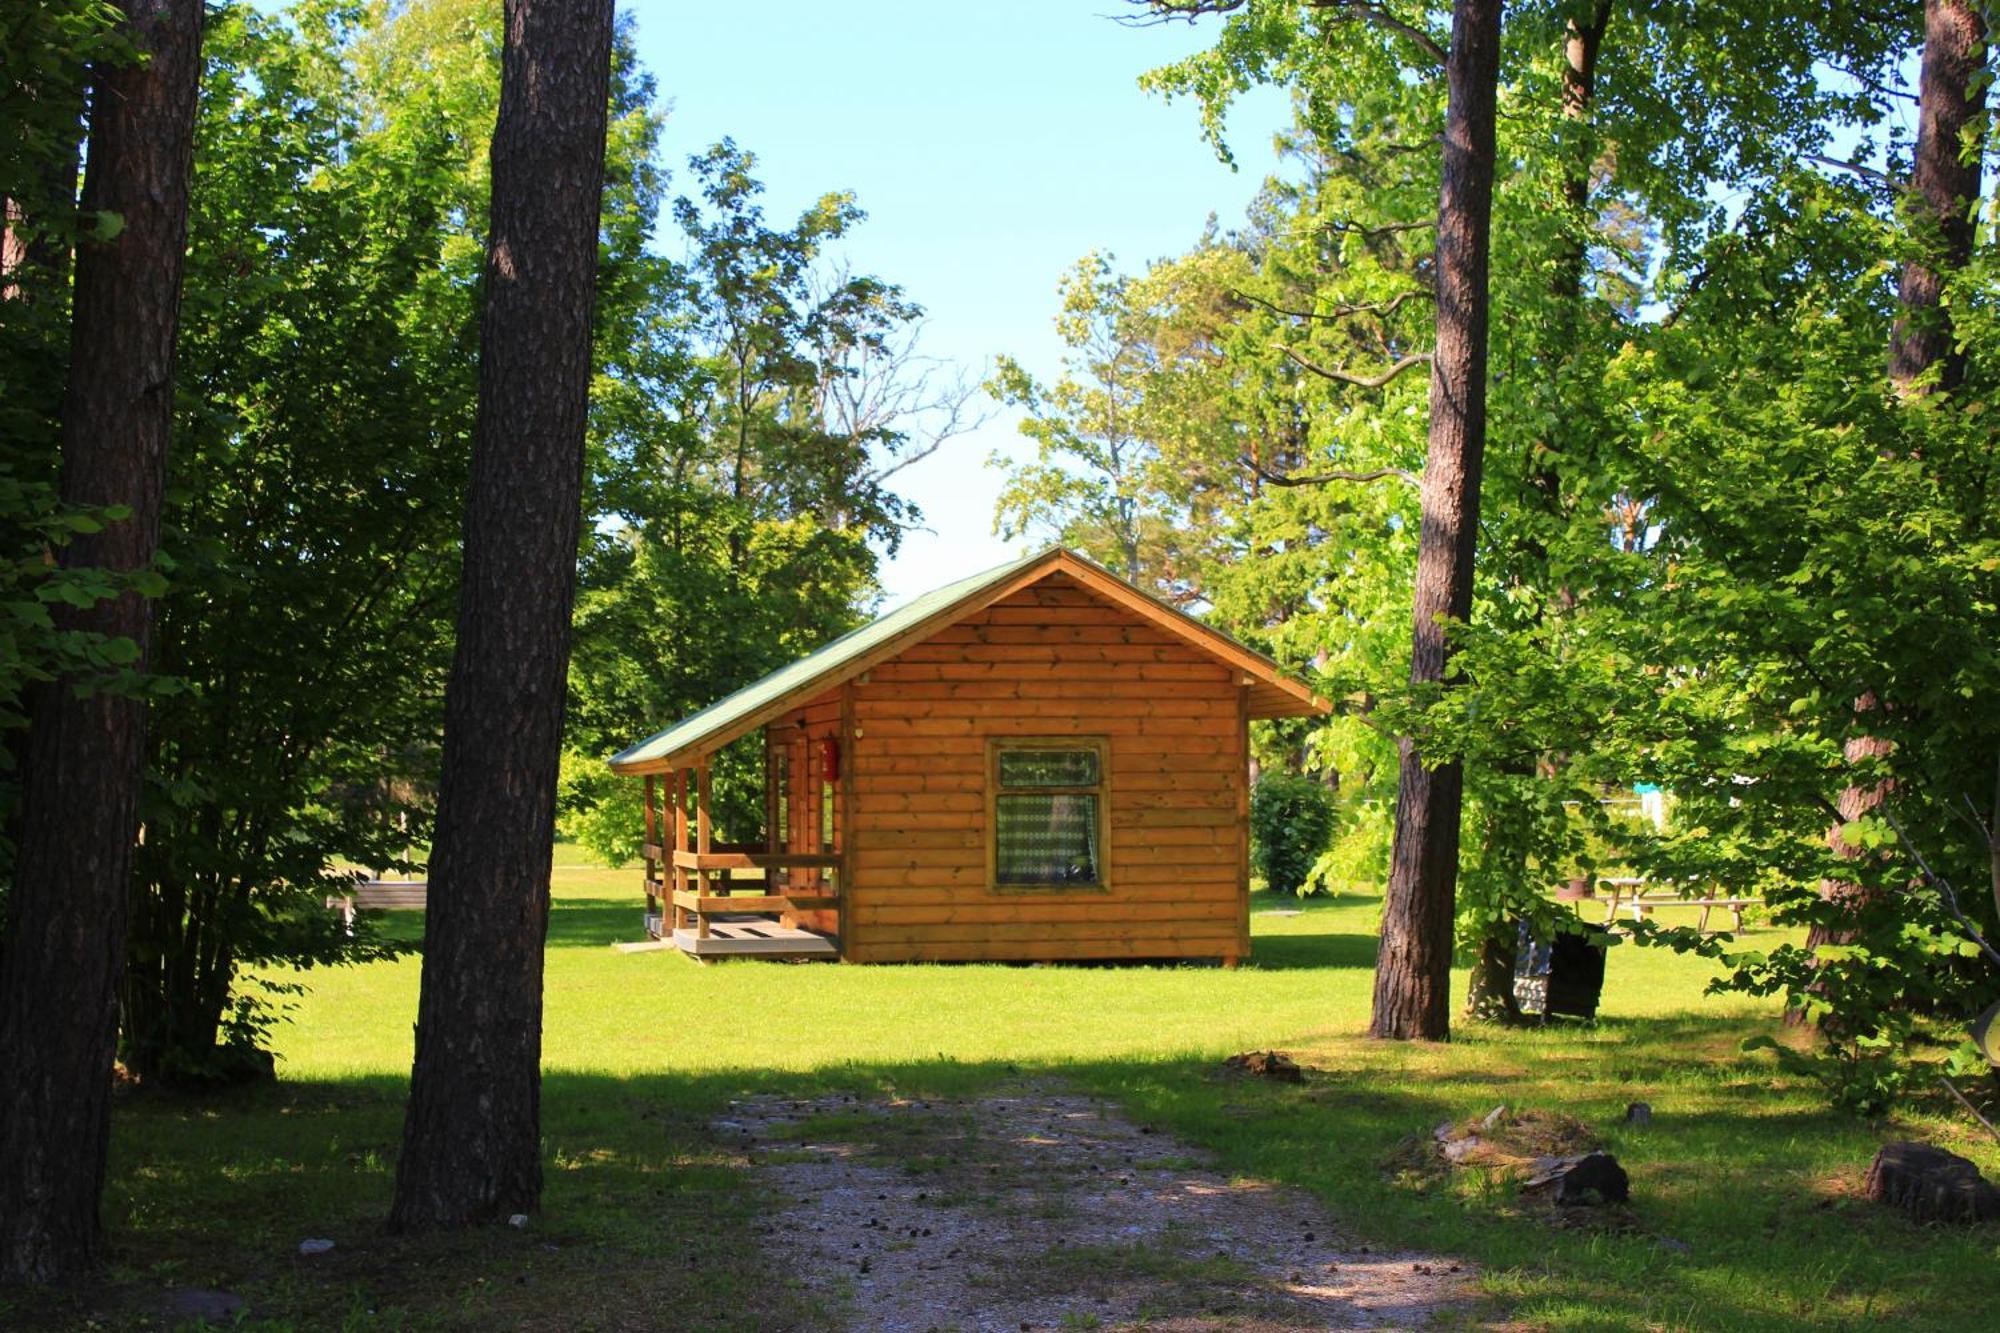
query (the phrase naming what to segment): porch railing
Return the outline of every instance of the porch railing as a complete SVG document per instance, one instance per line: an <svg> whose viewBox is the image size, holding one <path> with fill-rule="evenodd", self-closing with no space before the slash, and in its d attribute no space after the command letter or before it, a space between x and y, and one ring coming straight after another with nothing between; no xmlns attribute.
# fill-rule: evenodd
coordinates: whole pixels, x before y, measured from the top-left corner
<svg viewBox="0 0 2000 1333"><path fill-rule="evenodd" d="M748 844L714 844L709 851L681 851L647 843L644 853L649 863L701 877L704 887L673 888L667 879L648 879L647 892L683 911L704 914L715 912L768 912L822 910L839 907L838 879L844 857L837 853L774 851ZM821 870L820 882L805 888L775 891L774 872L794 869ZM764 871L761 879L735 882L728 876L742 870ZM825 882L830 871L835 882Z"/></svg>

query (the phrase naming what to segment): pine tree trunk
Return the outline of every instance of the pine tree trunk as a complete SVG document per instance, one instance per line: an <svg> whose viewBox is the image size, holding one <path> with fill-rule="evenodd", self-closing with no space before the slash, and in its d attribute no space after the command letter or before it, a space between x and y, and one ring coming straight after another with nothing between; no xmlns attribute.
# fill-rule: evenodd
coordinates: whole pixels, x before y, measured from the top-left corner
<svg viewBox="0 0 2000 1333"><path fill-rule="evenodd" d="M491 147L491 212L482 319L479 397L455 658L448 686L437 825L433 845L412 1088L390 1222L399 1231L462 1226L535 1210L540 1193L539 1078L543 971L556 781L565 701L591 357L591 329L605 142L613 8L610 0L506 0L500 110Z"/></svg>
<svg viewBox="0 0 2000 1333"><path fill-rule="evenodd" d="M1973 243L1972 205L1980 192L1980 155L1964 153L1965 130L1983 117L1986 96L1982 65L1986 32L1980 13L1969 0L1925 0L1925 33L1919 83L1918 136L1905 216L1924 255L1904 262L1897 293L1902 311L1891 332L1888 373L1897 390L1906 396L1956 389L1963 377L1963 358L1954 345L1949 312L1940 304L1945 276L1969 262ZM1843 824L1871 815L1890 795L1888 784L1853 784L1843 789L1836 803ZM1865 885L1830 877L1819 884L1820 898L1851 916L1873 898ZM1842 758L1850 765L1893 754L1893 742L1864 732L1845 741ZM1807 948L1852 942L1856 930L1839 922L1815 922L1808 933ZM1857 698L1854 716L1863 725L1885 705L1871 691ZM1829 846L1845 860L1860 857L1863 850L1845 843L1838 823L1827 832ZM1786 1016L1793 1025L1804 1021L1803 1011L1793 1010Z"/></svg>
<svg viewBox="0 0 2000 1333"><path fill-rule="evenodd" d="M1949 313L1940 304L1945 273L1964 267L1971 255L1974 235L1971 205L1979 196L1981 156L1964 152L1965 131L1983 118L1986 96L1983 61L1986 33L1980 11L1970 0L1924 0L1925 36L1919 83L1919 127L1905 216L1929 255L1907 261L1900 276L1899 303L1903 311L1891 336L1890 371L1892 382L1905 391L1935 365L1938 389L1955 389L1963 376L1963 358L1954 347Z"/></svg>
<svg viewBox="0 0 2000 1333"><path fill-rule="evenodd" d="M41 690L27 747L20 840L11 895L10 945L0 968L0 1280L46 1282L79 1275L97 1260L116 1019L143 752L144 708L141 699L99 691L82 698L67 680ZM132 571L149 567L155 554L172 412L173 371L200 63L201 0L124 0L125 29L147 61L96 71L84 209L118 214L124 226L112 239L81 244L76 262L69 378L62 411L62 497L69 506L127 506L130 516L75 539L61 555L66 567ZM62 628L132 640L144 655L150 638L151 606L131 592L61 616Z"/></svg>
<svg viewBox="0 0 2000 1333"><path fill-rule="evenodd" d="M1502 5L1499 0L1457 0L1447 66L1448 98L1436 254L1436 343L1431 377L1429 432L1415 588L1411 682L1419 688L1447 682L1450 651L1445 621L1463 621L1470 613L1485 433L1490 212L1495 166L1495 112ZM1380 1038L1444 1040L1449 1036L1449 993L1463 773L1456 759L1430 766L1409 737L1400 747L1399 788L1392 859L1375 980L1371 1034Z"/></svg>
<svg viewBox="0 0 2000 1333"><path fill-rule="evenodd" d="M1612 11L1611 0L1597 0L1581 22L1574 14L1566 22L1561 93L1565 157L1562 192L1575 234L1565 239L1551 282L1552 294L1562 303L1557 314L1569 323L1565 331L1573 336L1575 310L1582 300L1588 251L1585 233L1592 167L1596 155L1594 137L1590 132L1595 98L1595 70Z"/></svg>

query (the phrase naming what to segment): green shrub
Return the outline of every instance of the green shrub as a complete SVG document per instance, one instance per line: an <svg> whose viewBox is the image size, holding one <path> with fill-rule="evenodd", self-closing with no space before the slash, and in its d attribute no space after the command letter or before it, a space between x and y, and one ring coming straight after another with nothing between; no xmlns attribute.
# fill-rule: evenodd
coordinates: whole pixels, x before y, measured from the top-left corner
<svg viewBox="0 0 2000 1333"><path fill-rule="evenodd" d="M643 780L613 774L603 759L565 749L561 758L556 826L560 837L574 842L609 867L620 868L640 855L644 839Z"/></svg>
<svg viewBox="0 0 2000 1333"><path fill-rule="evenodd" d="M1333 795L1319 782L1303 777L1279 773L1262 777L1252 792L1250 811L1252 866L1274 892L1293 894L1299 892L1314 864L1327 848L1335 824Z"/></svg>
<svg viewBox="0 0 2000 1333"><path fill-rule="evenodd" d="M1302 897L1318 893L1333 894L1357 888L1373 892L1386 883L1393 835L1393 801L1374 799L1336 802L1333 835L1326 850L1317 859L1299 890Z"/></svg>

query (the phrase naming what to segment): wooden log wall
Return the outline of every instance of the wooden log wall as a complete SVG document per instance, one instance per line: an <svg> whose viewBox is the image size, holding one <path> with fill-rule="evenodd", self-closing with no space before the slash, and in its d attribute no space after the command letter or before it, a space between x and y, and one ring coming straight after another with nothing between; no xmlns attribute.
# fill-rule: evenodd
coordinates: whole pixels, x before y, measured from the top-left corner
<svg viewBox="0 0 2000 1333"><path fill-rule="evenodd" d="M1231 962L1248 954L1246 833L1247 767L1246 686L1234 670L1057 574L919 643L849 684L853 737L842 747L853 807L845 813L851 883L843 888L843 954L853 961L1217 957ZM1108 890L993 888L989 884L986 793L989 736L1102 736L1109 743L1103 859ZM841 691L836 689L805 710L820 725L840 717Z"/></svg>

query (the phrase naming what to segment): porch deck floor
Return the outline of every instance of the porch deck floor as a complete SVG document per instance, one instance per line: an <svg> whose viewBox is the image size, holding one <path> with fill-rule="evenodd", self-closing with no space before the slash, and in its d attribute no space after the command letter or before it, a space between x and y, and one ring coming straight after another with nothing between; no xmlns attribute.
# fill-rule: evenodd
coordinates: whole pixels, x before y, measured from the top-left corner
<svg viewBox="0 0 2000 1333"><path fill-rule="evenodd" d="M673 943L685 952L699 957L741 955L808 957L838 957L838 948L832 937L802 928L784 926L771 917L747 915L710 916L708 938L700 938L694 928L683 928L672 931Z"/></svg>

